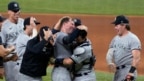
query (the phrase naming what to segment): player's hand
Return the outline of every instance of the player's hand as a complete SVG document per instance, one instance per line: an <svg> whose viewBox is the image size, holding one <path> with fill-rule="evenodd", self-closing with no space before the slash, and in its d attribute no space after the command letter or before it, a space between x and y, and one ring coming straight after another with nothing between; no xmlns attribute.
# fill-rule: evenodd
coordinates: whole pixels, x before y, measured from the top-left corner
<svg viewBox="0 0 144 81"><path fill-rule="evenodd" d="M10 45L7 47L11 52L15 50L15 46L14 45Z"/></svg>
<svg viewBox="0 0 144 81"><path fill-rule="evenodd" d="M11 61L16 61L18 58L17 54L13 54L10 58Z"/></svg>
<svg viewBox="0 0 144 81"><path fill-rule="evenodd" d="M51 57L49 62L51 63L49 64L54 64L56 59L53 57Z"/></svg>
<svg viewBox="0 0 144 81"><path fill-rule="evenodd" d="M61 23L64 18L71 18L69 16L65 16L61 18L60 18L56 24L54 25L54 29L59 30L60 30L61 27L60 26Z"/></svg>
<svg viewBox="0 0 144 81"><path fill-rule="evenodd" d="M4 73L4 68L0 68L0 79L3 79Z"/></svg>
<svg viewBox="0 0 144 81"><path fill-rule="evenodd" d="M77 26L78 29L88 31L88 30L87 26L83 25L79 25L81 26Z"/></svg>
<svg viewBox="0 0 144 81"><path fill-rule="evenodd" d="M110 63L108 66L108 67L110 71L111 72L115 72L116 70L116 65L114 63Z"/></svg>
<svg viewBox="0 0 144 81"><path fill-rule="evenodd" d="M53 36L52 35L52 33L50 29L47 30L43 29L44 35L44 39L48 41L49 37Z"/></svg>
<svg viewBox="0 0 144 81"><path fill-rule="evenodd" d="M128 73L124 81L133 81L134 79L134 74L132 73Z"/></svg>

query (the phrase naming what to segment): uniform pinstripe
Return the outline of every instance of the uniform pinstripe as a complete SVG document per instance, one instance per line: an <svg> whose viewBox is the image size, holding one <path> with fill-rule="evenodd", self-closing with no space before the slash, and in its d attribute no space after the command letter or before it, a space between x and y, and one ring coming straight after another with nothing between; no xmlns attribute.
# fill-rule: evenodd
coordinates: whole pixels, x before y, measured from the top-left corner
<svg viewBox="0 0 144 81"><path fill-rule="evenodd" d="M28 35L23 32L24 33L21 33L18 37L16 41L16 50L18 58L19 59L15 62L17 63L15 67L14 68L15 73L16 72L15 80L18 81L19 75L20 72L19 72L22 60L24 52L25 52L26 47L27 43L30 38Z"/></svg>
<svg viewBox="0 0 144 81"><path fill-rule="evenodd" d="M130 32L129 31L127 35L122 37L118 36L114 37L112 41L111 40L110 48L113 48L114 50L113 54L114 60L114 62L116 65L118 67L122 65L125 65L126 67L122 69L116 70L115 77L114 76L114 81L120 81L124 80L129 71L129 70L131 66L132 60L133 58L132 53L131 51L135 49L141 49L141 45L140 41L137 36ZM134 76L135 74L135 78L137 76L137 72L135 70Z"/></svg>
<svg viewBox="0 0 144 81"><path fill-rule="evenodd" d="M18 36L22 31L23 33L23 19L19 18L17 24L15 24L11 22L9 22L11 21L7 19L7 20L3 22L5 23L3 23L1 32L2 40L3 43L6 44L6 47L10 45L15 45L16 47L16 40ZM11 61L6 62L4 63L5 75L6 81L14 81L14 80L15 74L14 76L15 73L13 69L15 65L15 62Z"/></svg>

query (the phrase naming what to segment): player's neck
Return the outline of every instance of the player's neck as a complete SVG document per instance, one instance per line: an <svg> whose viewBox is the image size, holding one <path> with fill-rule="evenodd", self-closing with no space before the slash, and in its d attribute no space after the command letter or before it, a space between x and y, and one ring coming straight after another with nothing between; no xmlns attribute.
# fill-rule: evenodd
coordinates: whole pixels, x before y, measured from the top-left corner
<svg viewBox="0 0 144 81"><path fill-rule="evenodd" d="M62 28L61 31L62 32L67 33L66 29Z"/></svg>
<svg viewBox="0 0 144 81"><path fill-rule="evenodd" d="M126 31L124 32L119 36L122 37L126 36L129 32L130 31Z"/></svg>
<svg viewBox="0 0 144 81"><path fill-rule="evenodd" d="M11 21L10 22L17 24L17 20L11 19L13 18L7 18Z"/></svg>

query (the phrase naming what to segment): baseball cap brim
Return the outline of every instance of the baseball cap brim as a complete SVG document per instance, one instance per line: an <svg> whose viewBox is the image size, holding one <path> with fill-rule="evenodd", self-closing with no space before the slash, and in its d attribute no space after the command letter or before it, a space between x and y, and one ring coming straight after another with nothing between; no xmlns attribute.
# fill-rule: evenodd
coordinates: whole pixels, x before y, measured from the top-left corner
<svg viewBox="0 0 144 81"><path fill-rule="evenodd" d="M39 25L41 23L38 21L34 21L36 25Z"/></svg>
<svg viewBox="0 0 144 81"><path fill-rule="evenodd" d="M17 12L21 9L19 8L15 9L12 10L10 11Z"/></svg>
<svg viewBox="0 0 144 81"><path fill-rule="evenodd" d="M114 21L110 24L116 24L114 25L121 24L119 22L115 21Z"/></svg>

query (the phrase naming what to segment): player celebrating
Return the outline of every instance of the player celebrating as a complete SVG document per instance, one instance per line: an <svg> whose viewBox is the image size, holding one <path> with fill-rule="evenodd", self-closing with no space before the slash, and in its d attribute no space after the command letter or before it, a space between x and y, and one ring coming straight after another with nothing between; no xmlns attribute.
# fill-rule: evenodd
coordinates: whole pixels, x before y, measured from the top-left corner
<svg viewBox="0 0 144 81"><path fill-rule="evenodd" d="M140 57L141 51L140 53L141 48L141 44L140 41L136 35L131 32L130 33L130 28L129 21L124 15L121 15L117 16L115 20L112 24L116 25L115 26L115 30L117 31L117 35L115 36L111 42L110 47L109 45L109 50L108 50L106 59L107 59L108 64L110 68L111 69L112 69L116 68L114 79L113 81L135 81L136 79L137 73L136 69L138 62L139 64Z"/></svg>
<svg viewBox="0 0 144 81"><path fill-rule="evenodd" d="M67 66L73 66L72 73L73 71L73 81L96 81L96 77L95 72L93 68L95 61L95 59L93 55L91 43L89 39L87 37L87 27L83 25L81 25L77 27L82 27L86 29L81 30L80 29L76 38L75 45L76 43L76 49L75 47L72 55L73 56L71 56L67 58L60 58L55 60L55 63L60 65Z"/></svg>
<svg viewBox="0 0 144 81"><path fill-rule="evenodd" d="M8 5L8 15L9 15L7 20L4 21L2 27L1 33L2 39L2 41L5 45L7 47L10 45L16 45L16 39L21 32L23 32L23 19L19 18L20 16L20 8L18 3L16 2L10 2ZM5 77L6 81L15 81L14 79L15 75L13 74L15 74L13 70L14 66L15 66L15 62L11 61L6 62L4 63ZM16 57L16 54L9 54L12 55L8 57L10 57L15 55Z"/></svg>

